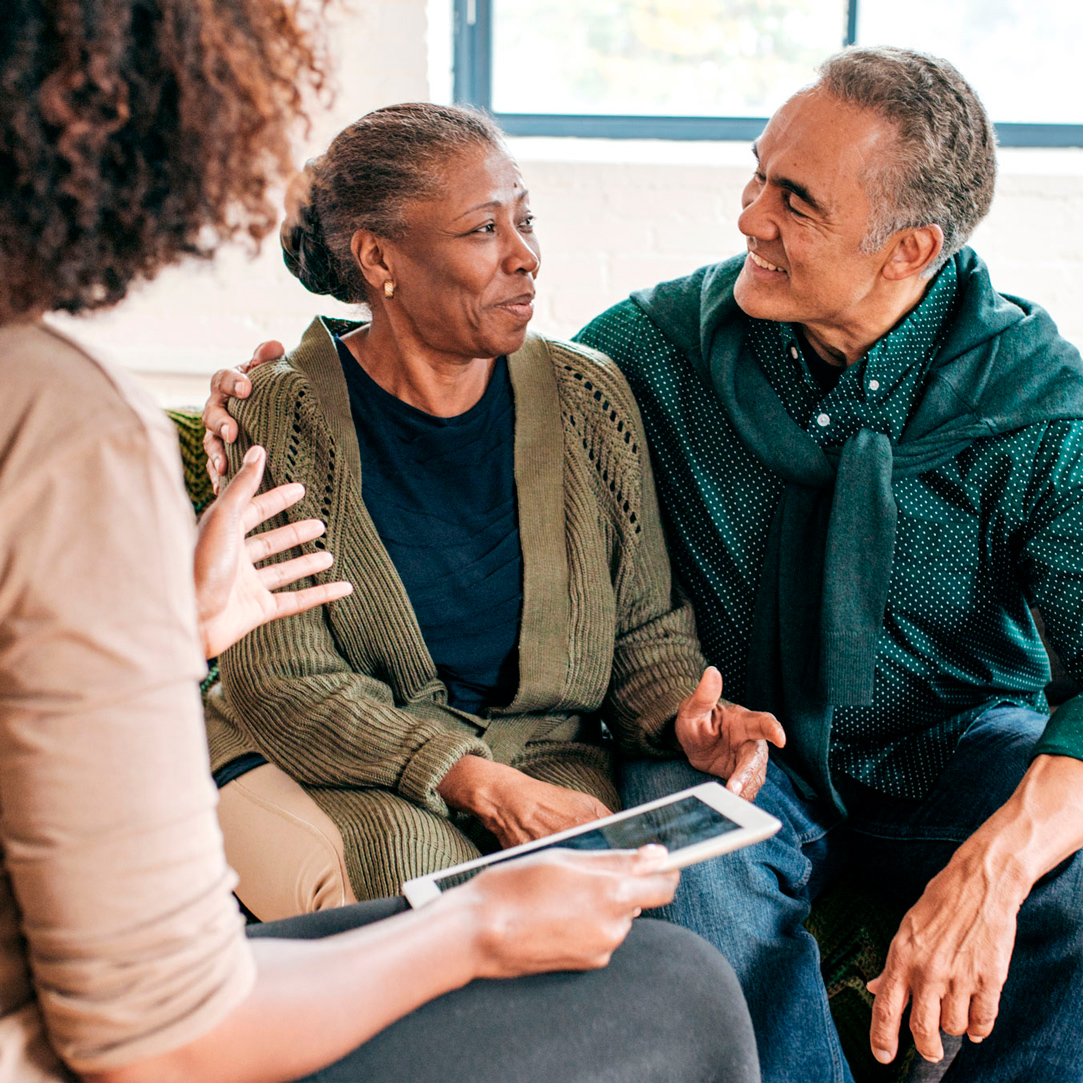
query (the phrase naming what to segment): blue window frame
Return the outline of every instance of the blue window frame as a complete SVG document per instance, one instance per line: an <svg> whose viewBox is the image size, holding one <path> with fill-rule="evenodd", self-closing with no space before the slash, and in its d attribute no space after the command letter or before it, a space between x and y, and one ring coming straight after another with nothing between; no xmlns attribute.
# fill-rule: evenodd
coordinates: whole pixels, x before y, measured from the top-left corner
<svg viewBox="0 0 1083 1083"><path fill-rule="evenodd" d="M683 140L751 140L760 134L768 118L761 116L656 115L604 112L525 112L501 110L499 100L494 108L494 0L454 0L454 98L459 102L474 104L492 113L505 131L516 136L566 136L592 138L629 138ZM996 123L1000 145L1011 147L1083 147L1083 123ZM858 0L842 0L846 3L840 45L853 44L858 38Z"/></svg>

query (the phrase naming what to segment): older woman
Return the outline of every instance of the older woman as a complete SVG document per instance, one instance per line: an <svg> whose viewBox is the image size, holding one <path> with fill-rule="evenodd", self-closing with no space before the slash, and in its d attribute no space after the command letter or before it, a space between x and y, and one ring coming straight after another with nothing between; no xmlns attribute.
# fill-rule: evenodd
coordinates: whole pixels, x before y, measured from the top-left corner
<svg viewBox="0 0 1083 1083"><path fill-rule="evenodd" d="M297 512L324 518L340 573L358 586L351 597L290 625L264 628L224 656L222 694L212 702L209 729L230 858L241 869L241 897L275 909L266 885L280 882L284 905L319 906L291 886L296 859L280 860L274 841L293 814L267 827L291 776L329 817L314 833L343 839L345 866L357 898L393 893L405 879L477 856L478 848L517 843L602 816L618 802L598 721L604 722L622 748L637 755L689 754L741 787L762 765L762 738L782 739L769 715L721 728L715 672L693 698L704 667L688 605L674 596L640 419L624 380L608 358L583 348L527 335L540 254L522 176L490 121L467 109L415 104L376 110L345 130L295 187L282 237L289 269L312 291L370 307L368 322L316 319L289 358L254 372L252 398L235 406L241 430L235 458L254 440L267 445L276 480L304 481L308 495Z"/></svg>
<svg viewBox="0 0 1083 1083"><path fill-rule="evenodd" d="M199 643L214 651L259 621L343 592L342 585L276 602L264 587L330 562L325 553L259 573L241 549L246 528L299 495L296 489L266 494L249 507L263 459L257 448L203 530L197 561L200 623L192 583L191 513L179 479L175 431L127 381L39 319L45 311L84 311L120 299L131 283L246 226L257 236L269 223L268 166L286 159L288 124L297 114L298 83L317 73L294 0L34 0L8 6L0 23L0 270L0 802L0 1079L5 1083L283 1082L289 1080L472 1083L479 1079L661 1083L673 1078L749 1083L756 1077L754 1042L740 992L720 957L692 935L656 922L639 922L606 968L638 909L671 898L676 876L658 871L660 854L556 854L487 871L419 912L390 917L402 900L351 907L261 928L262 937L246 938L217 828L196 682L204 670ZM319 530L299 523L251 543L257 556Z"/></svg>

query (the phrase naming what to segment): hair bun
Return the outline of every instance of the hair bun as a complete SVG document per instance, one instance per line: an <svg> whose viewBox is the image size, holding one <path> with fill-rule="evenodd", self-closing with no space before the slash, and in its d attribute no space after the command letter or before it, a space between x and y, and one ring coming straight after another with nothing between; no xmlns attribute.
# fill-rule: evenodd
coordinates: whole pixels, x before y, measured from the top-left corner
<svg viewBox="0 0 1083 1083"><path fill-rule="evenodd" d="M317 178L317 160L311 160L289 185L285 196L286 216L281 228L280 238L285 266L313 294L337 296L342 290L333 257L326 244L319 216L312 200L312 191Z"/></svg>

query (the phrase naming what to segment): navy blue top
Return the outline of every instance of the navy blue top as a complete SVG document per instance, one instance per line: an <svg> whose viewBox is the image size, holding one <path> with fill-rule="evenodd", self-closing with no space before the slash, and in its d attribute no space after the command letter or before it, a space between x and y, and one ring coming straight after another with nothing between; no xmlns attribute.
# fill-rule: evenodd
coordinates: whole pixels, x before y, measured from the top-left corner
<svg viewBox="0 0 1083 1083"><path fill-rule="evenodd" d="M397 399L372 380L337 336L336 343L346 380L361 457L363 499L407 592L424 639L453 707L475 714L510 703L519 687L518 642L522 587L522 566L514 475L514 404L506 357L498 359L488 386L479 402L464 414L448 418L435 417Z"/></svg>

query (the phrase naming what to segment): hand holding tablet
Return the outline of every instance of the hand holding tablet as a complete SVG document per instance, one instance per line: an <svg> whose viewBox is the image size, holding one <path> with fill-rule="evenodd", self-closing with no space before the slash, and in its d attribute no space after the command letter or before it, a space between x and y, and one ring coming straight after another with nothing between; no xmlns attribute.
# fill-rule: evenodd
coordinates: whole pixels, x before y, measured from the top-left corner
<svg viewBox="0 0 1083 1083"><path fill-rule="evenodd" d="M555 847L585 850L632 850L651 843L663 845L670 852L660 868L675 870L770 837L781 827L779 820L725 789L718 782L708 782L602 819L406 882L401 890L414 908L438 898L440 893L461 884L485 868L532 852Z"/></svg>

